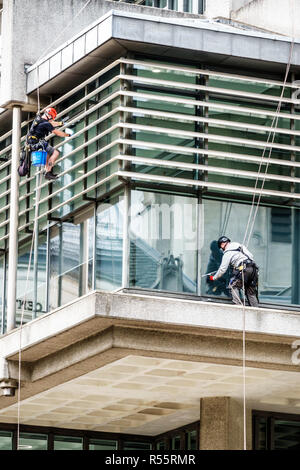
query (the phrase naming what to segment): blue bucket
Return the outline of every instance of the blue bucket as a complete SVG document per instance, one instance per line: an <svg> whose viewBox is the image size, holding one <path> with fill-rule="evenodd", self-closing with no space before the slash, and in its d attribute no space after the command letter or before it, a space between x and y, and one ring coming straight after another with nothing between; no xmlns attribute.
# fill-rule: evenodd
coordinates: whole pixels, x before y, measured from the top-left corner
<svg viewBox="0 0 300 470"><path fill-rule="evenodd" d="M31 157L32 165L35 166L39 166L44 165L46 164L47 156L47 152L45 151L35 151L31 153Z"/></svg>

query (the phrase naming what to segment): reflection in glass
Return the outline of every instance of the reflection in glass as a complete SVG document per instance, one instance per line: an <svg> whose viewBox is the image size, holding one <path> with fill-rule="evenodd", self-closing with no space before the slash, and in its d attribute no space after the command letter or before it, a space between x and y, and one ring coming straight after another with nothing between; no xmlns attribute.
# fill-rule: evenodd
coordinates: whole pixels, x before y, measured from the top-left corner
<svg viewBox="0 0 300 470"><path fill-rule="evenodd" d="M82 450L83 446L83 439L78 437L66 436L54 436L54 450Z"/></svg>
<svg viewBox="0 0 300 470"><path fill-rule="evenodd" d="M20 433L19 446L19 450L47 450L48 441L47 440L47 435L28 433Z"/></svg>
<svg viewBox="0 0 300 470"><path fill-rule="evenodd" d="M196 199L188 197L138 191L131 192L130 251L130 285L146 288L182 292L196 292L197 234L197 208Z"/></svg>
<svg viewBox="0 0 300 470"><path fill-rule="evenodd" d="M122 279L123 223L123 211L124 201L119 199L100 204L97 209L96 220L96 288L104 290L112 290L121 287Z"/></svg>
<svg viewBox="0 0 300 470"><path fill-rule="evenodd" d="M0 451L5 450L12 450L12 432L2 431L0 431Z"/></svg>
<svg viewBox="0 0 300 470"><path fill-rule="evenodd" d="M291 208L281 208L276 213L269 207L260 206L257 212L254 225L247 230L247 234L251 233L248 249L253 253L255 261L259 268L259 298L261 303L288 304L292 303L292 290L293 286L292 271L292 245L299 239L299 225L294 224L294 237L292 241L292 231L287 232L288 228L287 223L291 216ZM204 200L203 233L201 256L201 271L207 274L211 254L209 249L213 240L217 240L221 235L225 235L233 241L243 243L250 212L250 205L222 201ZM208 293L207 278L202 277L202 293ZM216 293L209 291L209 295L226 295L224 291ZM294 214L300 211L292 210L292 217L296 218ZM296 271L300 264L296 263Z"/></svg>
<svg viewBox="0 0 300 470"><path fill-rule="evenodd" d="M151 450L152 446L151 443L143 442L136 442L124 441L123 450Z"/></svg>
<svg viewBox="0 0 300 470"><path fill-rule="evenodd" d="M23 322L25 323L31 320L33 317L41 315L47 311L46 302L46 265L47 249L46 236L42 234L39 238L38 255L37 282L37 311L33 312L34 306L34 277L33 273L34 269L34 264L33 251L30 257L30 253L32 246L31 242L24 245L19 248L18 264L17 271L17 290L16 307L17 325L20 321L23 312Z"/></svg>
<svg viewBox="0 0 300 470"><path fill-rule="evenodd" d="M300 422L290 421L276 420L275 418L274 423L274 450L300 450Z"/></svg>
<svg viewBox="0 0 300 470"><path fill-rule="evenodd" d="M89 450L117 450L117 441L100 439L91 439L93 438L89 439Z"/></svg>

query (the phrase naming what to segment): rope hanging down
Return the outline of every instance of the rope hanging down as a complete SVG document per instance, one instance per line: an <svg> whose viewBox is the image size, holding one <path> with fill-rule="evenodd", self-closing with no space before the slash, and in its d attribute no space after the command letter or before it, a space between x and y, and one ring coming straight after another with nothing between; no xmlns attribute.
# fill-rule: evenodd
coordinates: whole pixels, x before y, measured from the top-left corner
<svg viewBox="0 0 300 470"><path fill-rule="evenodd" d="M29 260L25 285L25 291L22 304L21 313L19 332L18 370L18 382L19 380L17 399L17 450L21 450L20 443L20 431L21 409L21 376L22 356L21 352L22 346L22 333L24 317L24 312L30 271L35 240L36 226L38 222L39 205L41 186L42 169L37 172L36 187L36 197L35 206L34 225L30 251ZM52 49L54 45L58 40L72 24L75 20L89 4L92 0L88 0L72 19L50 45L37 60L36 63ZM39 81L38 64L36 68L37 90L37 103L38 113L40 113L40 90Z"/></svg>
<svg viewBox="0 0 300 470"><path fill-rule="evenodd" d="M243 300L242 304L243 308L242 319L243 317L242 340L242 358L243 380L243 428L244 450L247 450L247 420L246 397L246 324L245 301L245 292L244 273L242 270L242 286ZM251 239L257 214L261 199L262 192L267 175L269 164L269 160L272 153L272 145L268 151L268 156L263 178L255 210L253 215L255 203L255 193L253 194L251 208L244 236L243 243L247 248ZM294 45L294 35L291 41L289 59L286 68L285 76L279 100L274 118L271 125L272 131L271 129L268 135L267 142L269 144L271 135L272 134L271 144L273 144L275 139L282 102L290 69ZM267 147L265 147L262 154L255 184L255 189L257 188L259 177L262 167Z"/></svg>

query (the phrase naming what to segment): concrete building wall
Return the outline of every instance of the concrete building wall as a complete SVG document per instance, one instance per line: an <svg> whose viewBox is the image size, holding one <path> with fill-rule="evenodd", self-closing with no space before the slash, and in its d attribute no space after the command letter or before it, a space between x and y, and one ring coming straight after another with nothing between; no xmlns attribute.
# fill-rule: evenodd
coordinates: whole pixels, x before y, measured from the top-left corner
<svg viewBox="0 0 300 470"><path fill-rule="evenodd" d="M228 18L229 18L230 14L232 0L207 0L205 14L208 18L213 18L218 16L222 16Z"/></svg>
<svg viewBox="0 0 300 470"><path fill-rule="evenodd" d="M117 10L128 11L156 16L175 17L197 17L199 16L179 12L135 5L107 0L93 0L83 9L86 4L86 0L52 0L51 4L46 0L30 0L30 9L28 3L21 0L3 0L2 64L2 74L0 100L0 104L10 101L26 101L24 65L32 64L55 49L61 44L68 40L86 27L111 10Z"/></svg>
<svg viewBox="0 0 300 470"><path fill-rule="evenodd" d="M252 0L252 1L231 13L231 19L235 20L278 33L290 36L300 37L300 27L298 19L300 14L300 3L294 0Z"/></svg>

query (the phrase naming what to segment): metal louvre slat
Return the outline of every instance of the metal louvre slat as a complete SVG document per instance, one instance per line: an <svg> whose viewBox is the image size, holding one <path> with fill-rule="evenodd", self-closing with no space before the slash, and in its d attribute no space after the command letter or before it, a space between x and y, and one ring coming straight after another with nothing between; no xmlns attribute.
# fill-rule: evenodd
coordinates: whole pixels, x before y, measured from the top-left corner
<svg viewBox="0 0 300 470"><path fill-rule="evenodd" d="M219 134L208 134L197 132L189 131L178 129L165 128L161 127L135 124L127 123L120 123L120 126L125 128L132 129L148 131L156 133L171 134L178 135L195 138L201 138L213 141L222 142L228 142L232 144L238 144L251 146L265 148L275 148L283 150L294 151L300 152L300 147L297 146L281 144L263 141L259 141L218 135Z"/></svg>
<svg viewBox="0 0 300 470"><path fill-rule="evenodd" d="M153 110L145 108L120 107L120 110L125 112L132 113L149 115L157 117L167 118L178 120L196 122L200 122L220 126L237 128L262 132L270 132L282 134L293 135L300 136L300 131L296 130L292 130L280 128L275 128L268 126L263 126L233 121L227 121L219 119L208 118L199 116L195 116L161 111Z"/></svg>
<svg viewBox="0 0 300 470"><path fill-rule="evenodd" d="M177 71L184 73L188 73L192 74L199 75L215 76L230 79L250 82L281 86L283 86L298 89L296 88L300 88L300 84L294 84L288 82L284 84L283 82L274 80L257 78L255 77L241 75L226 73L215 71L211 71L207 69L190 68L183 66L176 66L172 64L168 65L158 62L144 61L133 59L126 59L122 58L121 60L123 64L124 63L134 65L140 65L149 68L153 67L157 69Z"/></svg>
<svg viewBox="0 0 300 470"><path fill-rule="evenodd" d="M185 104L191 106L200 106L205 108L220 109L229 111L233 111L235 113L241 112L250 115L257 115L273 117L278 117L279 119L300 120L300 114L294 114L279 112L279 113L268 110L262 110L258 108L254 108L242 106L237 106L218 103L208 101L194 100L177 97L166 96L160 95L153 93L144 93L140 92L128 91L121 90L120 94L124 96L128 96L139 99L146 100L151 100L162 101L168 103L175 103Z"/></svg>
<svg viewBox="0 0 300 470"><path fill-rule="evenodd" d="M224 152L216 150L211 150L203 148L184 147L180 146L164 144L160 143L154 143L145 141L125 139L121 139L121 142L127 145L131 145L133 147L145 147L158 150L161 149L171 152L187 153L205 155L215 157L225 158L239 160L249 162L266 164L267 163L282 166L286 166L300 168L300 162L296 162L292 161L276 159L272 158L262 158L261 156L257 156L227 152Z"/></svg>
<svg viewBox="0 0 300 470"><path fill-rule="evenodd" d="M202 85L133 75L116 71L116 75L60 112L58 117L63 117L95 96L120 82L119 90L113 91L88 109L82 110L65 124L61 129L71 126L78 122L83 122L83 128L74 133L71 137L53 146L57 149L63 145L74 143L78 146L59 158L56 163L61 163L77 154L80 161L70 162L71 166L60 173L61 177L79 168L118 145L128 145L137 148L191 155L191 154L250 163L261 164L263 168L259 176L254 170L227 168L220 167L214 162L214 166L178 161L149 158L120 153L116 156L106 156L107 160L78 176L50 194L43 194L40 203L45 205L39 215L39 220L66 205L81 198L85 194L102 185L113 178L131 178L156 182L196 186L220 190L279 197L300 200L300 194L277 190L266 189L262 190L238 185L238 178L255 178L294 184L300 184L300 177L294 176L270 174L264 175L264 165L268 164L290 168L300 168L300 162L275 158L264 159L251 153L247 148L254 147L258 151L265 149L276 149L295 154L300 151L300 146L280 143L221 135L218 127L233 129L241 132L250 131L265 135L266 140L269 132L292 137L300 137L300 129L274 128L270 126L240 121L229 121L212 117L168 111L167 104L180 104L189 106L245 114L246 118L256 116L267 118L276 117L293 121L300 120L300 115L266 110L261 108L271 104L276 107L277 103L299 104L300 100L237 90L229 88ZM224 184L184 178L134 172L112 169L110 175L84 189L81 183L104 168L108 168L119 160L148 166L152 169L162 167L191 171L198 170L213 174L236 177L237 184ZM51 106L61 104L94 80L120 64L137 65L160 68L171 71L231 79L282 87L281 82L206 70L125 59L119 59L52 103ZM188 147L151 141L136 140L129 138L121 138L123 129L141 131L173 137L183 136L191 139L191 146L194 139L203 139L207 144L214 143L231 145L230 152L197 147ZM165 87L175 88L180 95L180 90L202 91L206 93L208 98L210 93L234 97L232 102L237 103L239 98L253 100L258 108L247 107L240 101L241 106L169 96L163 94ZM91 114L121 97L126 97L140 100L141 107L117 104L115 108L88 124L84 120ZM74 140L103 122L116 116L119 112L128 115L129 122L119 120L90 139L79 144ZM45 203L56 198L65 190L75 187L79 182L78 193L50 209ZM111 133L111 142L84 158L79 154L104 137L104 142ZM138 92L122 88L124 81L147 84L150 93ZM215 134L185 130L186 123L204 123L208 129L214 127ZM162 120L158 126L130 122L134 114ZM159 101L162 109L142 108L145 100ZM29 213L30 217L35 205L32 199L29 206L18 213L20 217ZM34 195L35 189L20 196L20 203ZM234 145L245 147L245 154L232 152ZM173 128L164 127L163 119L176 122ZM34 179L35 175L20 182L22 188ZM32 224L32 218L20 227L20 231ZM156 88L151 91L151 86L160 87L161 95L155 95ZM0 156L9 152L11 145L0 151ZM9 160L1 166L0 170L10 166ZM9 181L9 175L5 175L0 183ZM10 194L10 189L1 194L2 198ZM288 88L295 89L300 87L287 83ZM50 183L46 182L39 187L43 190ZM0 223L0 228L8 224L8 220ZM8 137L10 133L6 133L0 141ZM10 209L8 203L2 210ZM24 121L21 126L27 125L29 121ZM8 238L9 234L6 234L1 240Z"/></svg>
<svg viewBox="0 0 300 470"><path fill-rule="evenodd" d="M223 191L232 191L236 193L239 192L250 194L260 194L268 196L282 197L290 199L300 199L300 194L291 193L272 190L259 189L251 188L244 186L239 186L203 181L181 178L176 178L159 175L152 175L121 170L116 173L119 176L126 178L132 178L136 180L146 180L161 183L166 183L174 185L183 185L204 187L214 189L219 189Z"/></svg>
<svg viewBox="0 0 300 470"><path fill-rule="evenodd" d="M161 80L152 78L148 78L140 76L122 74L120 77L124 80L143 83L145 84L165 86L190 90L195 90L204 91L208 93L215 93L223 95L230 95L236 97L242 98L246 98L258 100L262 102L265 101L282 102L292 104L300 104L300 100L276 96L274 95L265 95L256 93L248 92L244 92L232 89L213 87L204 85L192 84L183 82L179 82L168 80Z"/></svg>

